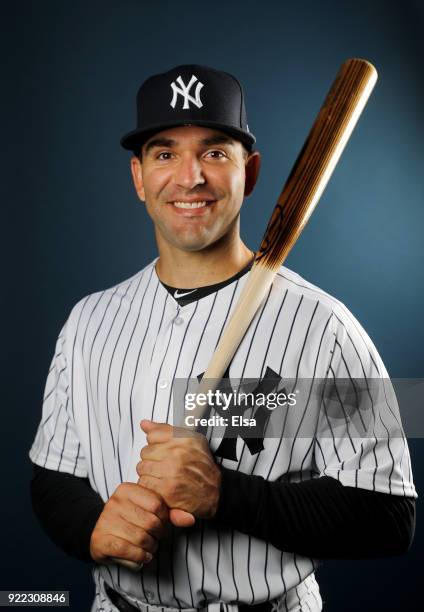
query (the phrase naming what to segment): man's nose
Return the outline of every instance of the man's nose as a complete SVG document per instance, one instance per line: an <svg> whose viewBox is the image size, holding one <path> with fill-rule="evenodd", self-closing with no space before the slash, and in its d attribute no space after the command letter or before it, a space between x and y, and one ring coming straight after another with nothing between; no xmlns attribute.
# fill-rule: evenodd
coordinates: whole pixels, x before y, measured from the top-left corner
<svg viewBox="0 0 424 612"><path fill-rule="evenodd" d="M196 155L192 154L186 154L181 157L175 169L175 181L178 185L187 189L192 189L198 185L205 183L205 178L203 175L202 165Z"/></svg>

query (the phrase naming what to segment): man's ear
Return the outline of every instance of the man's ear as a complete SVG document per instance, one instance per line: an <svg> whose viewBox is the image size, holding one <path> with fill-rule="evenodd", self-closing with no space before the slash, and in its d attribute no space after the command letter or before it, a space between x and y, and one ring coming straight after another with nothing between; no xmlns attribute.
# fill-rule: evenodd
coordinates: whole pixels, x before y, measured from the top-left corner
<svg viewBox="0 0 424 612"><path fill-rule="evenodd" d="M246 197L250 195L254 188L259 174L261 161L261 157L259 152L255 151L250 153L246 161L245 170L245 189L244 193Z"/></svg>
<svg viewBox="0 0 424 612"><path fill-rule="evenodd" d="M145 196L144 185L142 175L142 165L139 159L135 155L131 159L131 170L135 189L140 200L144 202L145 200Z"/></svg>

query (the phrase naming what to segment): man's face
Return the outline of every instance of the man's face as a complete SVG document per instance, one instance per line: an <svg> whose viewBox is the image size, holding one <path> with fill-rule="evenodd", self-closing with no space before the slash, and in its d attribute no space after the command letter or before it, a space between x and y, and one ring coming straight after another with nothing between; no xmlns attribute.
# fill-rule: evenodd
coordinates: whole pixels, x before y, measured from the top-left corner
<svg viewBox="0 0 424 612"><path fill-rule="evenodd" d="M132 158L132 170L137 193L146 204L147 211L154 222L158 241L164 241L184 251L199 251L213 244L237 226L239 211L245 195L246 171L252 173L244 148L240 142L221 132L204 127L184 126L162 131L156 134L143 145L141 162L136 158Z"/></svg>

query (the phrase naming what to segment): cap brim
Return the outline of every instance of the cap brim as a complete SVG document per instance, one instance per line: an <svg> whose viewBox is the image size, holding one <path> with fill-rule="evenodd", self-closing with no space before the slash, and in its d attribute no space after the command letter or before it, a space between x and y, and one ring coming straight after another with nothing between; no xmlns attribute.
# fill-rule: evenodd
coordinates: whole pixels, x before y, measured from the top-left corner
<svg viewBox="0 0 424 612"><path fill-rule="evenodd" d="M233 127L229 127L219 123L192 119L189 123L184 123L180 120L163 123L145 128L134 130L126 134L121 138L120 143L124 149L134 151L139 151L144 142L156 133L174 127L178 127L186 125L197 125L221 131L230 135L244 144L249 148L257 141L254 135Z"/></svg>

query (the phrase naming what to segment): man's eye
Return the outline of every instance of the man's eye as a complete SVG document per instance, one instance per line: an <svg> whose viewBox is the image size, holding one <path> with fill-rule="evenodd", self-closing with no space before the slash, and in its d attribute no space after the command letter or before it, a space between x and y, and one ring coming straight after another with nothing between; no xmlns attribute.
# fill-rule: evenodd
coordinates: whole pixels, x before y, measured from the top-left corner
<svg viewBox="0 0 424 612"><path fill-rule="evenodd" d="M219 150L211 150L205 155L213 159L218 159L226 157L225 153L223 151Z"/></svg>
<svg viewBox="0 0 424 612"><path fill-rule="evenodd" d="M162 160L167 160L171 159L172 154L169 152L161 152L157 155L157 159Z"/></svg>

